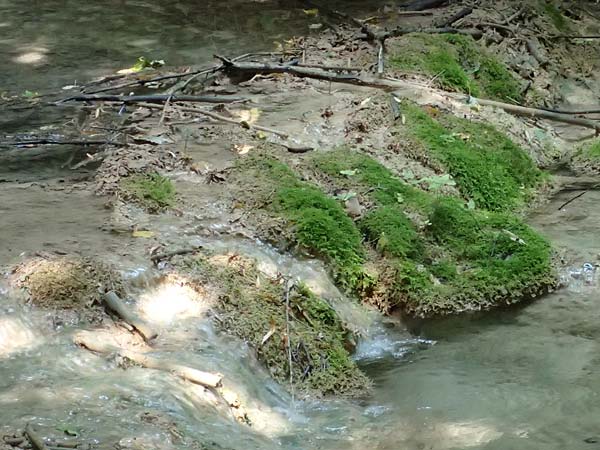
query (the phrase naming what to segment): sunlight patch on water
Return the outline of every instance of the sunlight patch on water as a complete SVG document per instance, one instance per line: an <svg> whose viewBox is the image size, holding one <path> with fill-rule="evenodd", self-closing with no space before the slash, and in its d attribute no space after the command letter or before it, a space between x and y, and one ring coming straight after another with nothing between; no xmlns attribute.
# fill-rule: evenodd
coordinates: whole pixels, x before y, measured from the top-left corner
<svg viewBox="0 0 600 450"><path fill-rule="evenodd" d="M40 339L36 336L34 332L18 318L14 317L0 317L0 357L5 357L13 353L27 349L30 349L40 343Z"/></svg>
<svg viewBox="0 0 600 450"><path fill-rule="evenodd" d="M433 435L439 435L442 442L434 448L462 448L480 446L488 443L501 437L504 434L493 427L482 422L450 422L436 425L434 431Z"/></svg>
<svg viewBox="0 0 600 450"><path fill-rule="evenodd" d="M46 53L48 49L42 48L38 49L34 49L22 52L17 56L12 59L13 62L20 64L38 64L44 62L47 58Z"/></svg>
<svg viewBox="0 0 600 450"><path fill-rule="evenodd" d="M210 302L202 295L189 285L185 279L178 277L169 277L157 286L142 294L138 301L139 310L142 316L147 320L154 323L167 324L177 320L194 317L200 317L206 314L210 306Z"/></svg>

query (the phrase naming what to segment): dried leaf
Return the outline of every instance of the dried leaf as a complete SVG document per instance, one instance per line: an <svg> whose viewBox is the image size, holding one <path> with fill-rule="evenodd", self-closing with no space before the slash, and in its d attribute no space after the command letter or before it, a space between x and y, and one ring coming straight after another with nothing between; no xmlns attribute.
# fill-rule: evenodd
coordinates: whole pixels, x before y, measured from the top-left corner
<svg viewBox="0 0 600 450"><path fill-rule="evenodd" d="M136 230L132 232L132 237L141 238L150 238L154 236L155 234L154 232L147 230Z"/></svg>
<svg viewBox="0 0 600 450"><path fill-rule="evenodd" d="M341 175L348 176L348 177L356 175L358 171L356 170L341 170L340 173Z"/></svg>
<svg viewBox="0 0 600 450"><path fill-rule="evenodd" d="M319 10L317 8L313 8L311 9L303 9L303 11L307 16L312 17L316 16L319 14Z"/></svg>

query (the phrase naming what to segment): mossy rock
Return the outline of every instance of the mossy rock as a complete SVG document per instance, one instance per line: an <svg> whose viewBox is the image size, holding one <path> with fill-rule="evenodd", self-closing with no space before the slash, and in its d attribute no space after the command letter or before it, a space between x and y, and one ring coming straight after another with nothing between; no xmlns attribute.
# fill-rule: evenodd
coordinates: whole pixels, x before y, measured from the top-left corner
<svg viewBox="0 0 600 450"><path fill-rule="evenodd" d="M511 210L523 205L530 198L534 188L542 182L544 176L524 150L514 143L505 135L490 125L459 118L448 114L436 113L432 116L411 102L403 102L402 110L406 118L406 125L401 127L418 141L433 157L437 158L455 180L465 199L473 201L477 207L494 211Z"/></svg>
<svg viewBox="0 0 600 450"><path fill-rule="evenodd" d="M174 185L168 178L157 173L153 172L154 173L136 174L122 179L120 183L122 193L125 198L133 201L151 212L157 212L166 208L171 207L175 203L176 193Z"/></svg>
<svg viewBox="0 0 600 450"><path fill-rule="evenodd" d="M91 317L85 312L101 305L103 292L112 290L123 296L123 288L122 277L110 267L93 259L67 256L53 257L37 257L23 262L13 269L12 276L12 284L25 292L30 303L38 307L56 310L75 310L87 318Z"/></svg>
<svg viewBox="0 0 600 450"><path fill-rule="evenodd" d="M433 77L442 88L466 93L475 96L482 96L494 99L520 101L521 97L519 84L503 63L484 49L469 36L450 34L431 35L418 33L404 36L389 46L390 66L400 70L418 73Z"/></svg>
<svg viewBox="0 0 600 450"><path fill-rule="evenodd" d="M212 257L186 258L178 267L215 285L220 295L216 307L219 319L218 325L226 331L246 341L256 352L258 359L265 364L273 377L282 384L290 387L289 349L292 354L292 387L297 394L323 396L360 396L367 392L371 384L370 380L363 374L353 361L347 348L349 331L345 329L335 311L322 299L313 294L306 286L298 285L289 288L279 279L272 279L259 272L253 260L236 255L216 255ZM286 301L289 302L288 321L286 317ZM286 333L289 326L289 341Z"/></svg>

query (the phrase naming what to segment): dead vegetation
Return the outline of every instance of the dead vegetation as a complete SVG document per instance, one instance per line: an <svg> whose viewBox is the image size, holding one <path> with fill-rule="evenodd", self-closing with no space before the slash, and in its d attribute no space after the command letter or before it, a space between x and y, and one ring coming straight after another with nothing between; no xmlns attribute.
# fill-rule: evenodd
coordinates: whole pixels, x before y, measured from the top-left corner
<svg viewBox="0 0 600 450"><path fill-rule="evenodd" d="M34 257L19 264L12 270L11 277L12 284L25 292L28 302L38 307L54 310L76 310L83 313L87 310L97 310L102 301L103 293L109 289L123 294L123 283L120 275L113 269L105 264L90 258L48 255L43 257Z"/></svg>

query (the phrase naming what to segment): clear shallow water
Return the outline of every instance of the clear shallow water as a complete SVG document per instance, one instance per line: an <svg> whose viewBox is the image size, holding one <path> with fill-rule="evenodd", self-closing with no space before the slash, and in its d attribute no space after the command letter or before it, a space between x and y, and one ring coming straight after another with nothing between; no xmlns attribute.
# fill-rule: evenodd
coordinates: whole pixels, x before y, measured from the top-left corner
<svg viewBox="0 0 600 450"><path fill-rule="evenodd" d="M187 448L195 448L194 441L212 442L231 448L414 449L588 449L596 446L583 440L600 436L600 352L600 293L597 287L574 283L569 287L522 308L470 317L411 324L374 323L368 315L346 310L349 318L368 328L355 356L376 383L371 397L357 402L294 402L257 364L243 344L215 333L207 320L190 317L162 325L162 337L156 350L159 357L177 358L193 366L224 372L250 406L256 422L254 429L240 427L186 385L167 374L141 369L120 370L113 362L73 347L70 327L54 331L50 318L23 307L17 299L0 294L0 434L33 419L46 434L58 435L63 425L77 429L83 438L107 449L119 441L124 448ZM272 42L306 30L311 20L298 10L269 2L187 2L102 1L98 2L0 2L0 51L9 62L0 69L1 88L13 91L48 89L105 74L130 64L140 55L164 59L171 65L206 63L214 52L233 53L274 48ZM99 202L50 192L39 194L12 186L2 198L0 266L12 261L21 251L58 248L70 251L109 252L125 271L137 268L139 263L119 254L121 239L108 237L92 224L108 219ZM597 260L600 249L598 234L600 195L591 191L561 213L555 209L567 199L559 198L531 221L556 243L569 249L579 264ZM226 243L222 246L261 257L266 268L273 266L318 283L333 300L337 294L327 282L318 264L279 257L269 248L254 249L246 244ZM174 438L167 424L174 423L182 437ZM139 295L152 293L153 285L136 290Z"/></svg>

